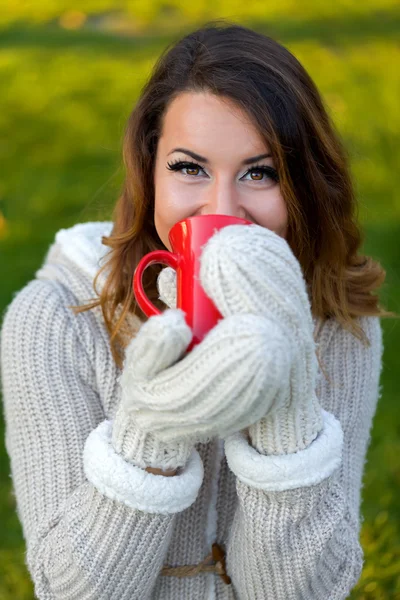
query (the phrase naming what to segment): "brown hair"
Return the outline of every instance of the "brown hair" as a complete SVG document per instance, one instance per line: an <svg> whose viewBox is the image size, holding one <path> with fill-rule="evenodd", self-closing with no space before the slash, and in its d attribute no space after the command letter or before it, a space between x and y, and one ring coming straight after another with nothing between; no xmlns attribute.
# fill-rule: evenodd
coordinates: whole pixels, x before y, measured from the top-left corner
<svg viewBox="0 0 400 600"><path fill-rule="evenodd" d="M185 91L207 91L219 96L229 98L246 111L270 149L279 177L281 191L288 208L288 231L286 239L302 268L309 290L313 315L325 319L334 317L368 345L363 329L353 320L358 316L397 317L379 306L377 295L372 293L384 283L386 273L379 263L370 257L357 254L363 239L358 221L357 206L346 154L339 137L328 115L316 86L299 61L283 46L269 37L240 25L223 23L219 20L210 22L165 49L156 63L128 120L123 141L123 157L126 175L122 190L113 212L113 228L111 234L102 238L102 243L110 248L106 261L94 279L94 290L99 297L88 304L73 308L76 314L100 305L110 337L111 347L116 364L122 365L122 330L128 314L134 314L142 320L147 319L137 304L132 289L132 275L142 255L156 249L166 249L154 226L154 166L157 144L167 108L176 96ZM156 279L162 267L155 265L145 271L144 286L148 296L161 310L164 306L158 297ZM109 272L100 295L96 287L97 277L105 268Z"/></svg>

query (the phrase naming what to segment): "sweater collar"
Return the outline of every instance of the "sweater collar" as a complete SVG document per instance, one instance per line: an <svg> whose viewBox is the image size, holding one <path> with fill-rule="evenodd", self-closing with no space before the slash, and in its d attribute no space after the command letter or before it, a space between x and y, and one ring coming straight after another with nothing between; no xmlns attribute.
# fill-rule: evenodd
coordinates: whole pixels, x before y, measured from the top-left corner
<svg viewBox="0 0 400 600"><path fill-rule="evenodd" d="M113 225L112 221L105 221L103 222L91 222L79 223L69 228L59 230L56 234L55 238L55 242L49 252L49 259L52 251L66 258L91 279L93 279L103 264L103 259L110 249L102 243L102 235L110 235ZM101 287L105 279L104 271L99 278L99 284Z"/></svg>

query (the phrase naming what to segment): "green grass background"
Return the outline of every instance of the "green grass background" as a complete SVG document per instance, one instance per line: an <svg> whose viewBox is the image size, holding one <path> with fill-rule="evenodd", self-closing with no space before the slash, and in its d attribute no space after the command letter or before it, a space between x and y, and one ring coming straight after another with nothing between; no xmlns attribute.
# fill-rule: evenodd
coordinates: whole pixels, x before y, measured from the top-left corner
<svg viewBox="0 0 400 600"><path fill-rule="evenodd" d="M0 319L13 294L34 277L57 230L87 220L109 220L122 178L121 141L125 123L154 62L165 45L208 20L218 18L241 23L273 36L289 48L300 60L317 83L349 152L360 204L360 217L366 234L364 250L382 263L388 275L381 295L385 307L400 313L400 179L399 170L400 148L400 8L397 2L386 0L337 0L334 4L317 0L269 0L241 2L233 0L198 0L193 7L177 1L146 0L124 1L91 0L84 3L84 12L66 0L25 3L10 0L0 16ZM365 554L365 565L359 582L351 595L352 599L400 599L400 505L398 501L400 478L400 423L397 349L400 325L396 320L383 319L384 341L383 395L378 406L363 480L361 541ZM11 487L9 463L4 446L4 419L0 420L0 520L2 527L0 550L0 600L32 600L33 588L24 563L24 545Z"/></svg>

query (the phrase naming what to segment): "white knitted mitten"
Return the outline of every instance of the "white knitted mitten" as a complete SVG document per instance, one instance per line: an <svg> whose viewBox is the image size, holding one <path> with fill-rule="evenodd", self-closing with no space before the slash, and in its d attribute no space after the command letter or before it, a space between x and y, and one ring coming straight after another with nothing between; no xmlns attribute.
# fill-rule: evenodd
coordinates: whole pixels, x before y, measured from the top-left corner
<svg viewBox="0 0 400 600"><path fill-rule="evenodd" d="M267 318L248 314L233 315L221 320L190 353L184 354L193 336L180 309L168 309L163 313L148 319L127 347L123 370L119 380L122 390L121 403L113 426L113 443L118 451L123 451L124 456L139 466L153 466L166 469L184 465L196 441L205 442L216 436L223 437L244 428L260 419L265 412L265 408L278 394L281 382L291 363L291 350L281 328Z"/></svg>
<svg viewBox="0 0 400 600"><path fill-rule="evenodd" d="M275 401L271 403L271 397L265 404L264 418L249 427L250 442L261 454L287 454L306 448L317 436L323 426L321 410L315 391L318 368L315 343L313 337L313 320L304 277L299 263L287 242L269 229L254 224L248 226L234 225L228 226L215 233L205 246L202 252L200 278L205 291L226 318L240 314L254 314L268 319L278 327L288 343L293 359L289 370L283 368L283 375ZM268 338L265 343L269 347Z"/></svg>
<svg viewBox="0 0 400 600"><path fill-rule="evenodd" d="M130 391L129 386L129 373L135 373L139 376L145 378L178 360L189 344L192 336L190 330L179 316L171 312L165 315L163 321L164 327L162 333L156 340L158 352L151 357L145 347L153 342L157 323L152 318L142 326L138 334L130 343L126 350L123 370L119 380L122 390L122 397L114 419L112 434L112 441L116 451L128 461L142 468L153 467L165 470L176 469L185 465L192 450L192 444L188 441L184 441L165 443L152 433L140 430L130 412L125 410ZM149 333L146 337L146 328Z"/></svg>

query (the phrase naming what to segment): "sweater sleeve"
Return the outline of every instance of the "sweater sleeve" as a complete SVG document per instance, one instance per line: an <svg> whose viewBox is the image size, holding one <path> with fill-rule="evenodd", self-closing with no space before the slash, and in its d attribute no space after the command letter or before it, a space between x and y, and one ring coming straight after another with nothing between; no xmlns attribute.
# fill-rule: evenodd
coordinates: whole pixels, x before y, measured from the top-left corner
<svg viewBox="0 0 400 600"><path fill-rule="evenodd" d="M203 476L203 468L200 457L195 449L181 473L174 477L164 477L151 474L127 462L115 452L110 442L112 421L106 420L96 381L105 377L92 366L94 338L67 306L75 302L68 290L58 282L33 280L17 294L5 312L1 333L0 361L6 432L6 443L18 513L27 547L26 559L37 597L43 600L119 600L125 598L145 600L149 598L165 559L177 514L195 501Z"/></svg>
<svg viewBox="0 0 400 600"><path fill-rule="evenodd" d="M371 342L369 348L333 320L325 327L319 344L327 379L321 376L316 386L325 425L317 438L304 450L288 455L262 455L252 447L243 432L232 435L225 443L226 458L230 469L235 473L238 501L227 549L227 568L239 600L344 600L359 579L363 565L363 551L359 541L360 519L360 496L365 459L370 439L370 432L380 392L379 384L383 351L381 326L378 317L361 317L359 322Z"/></svg>

